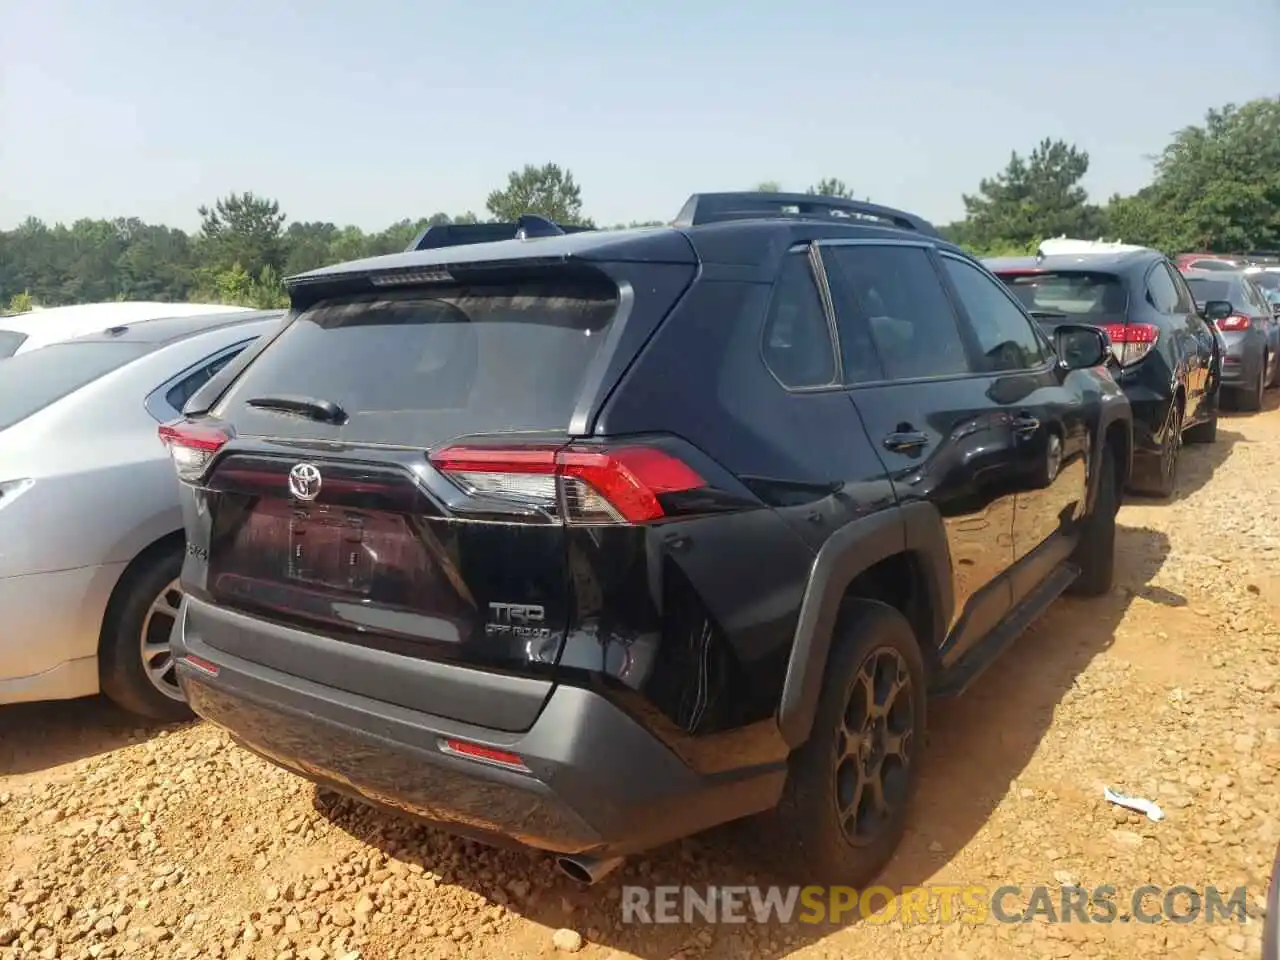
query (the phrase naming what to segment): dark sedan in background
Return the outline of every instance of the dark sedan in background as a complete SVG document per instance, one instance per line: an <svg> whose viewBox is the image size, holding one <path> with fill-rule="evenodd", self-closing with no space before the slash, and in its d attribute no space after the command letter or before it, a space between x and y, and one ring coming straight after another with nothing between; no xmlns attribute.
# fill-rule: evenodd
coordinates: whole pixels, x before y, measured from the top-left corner
<svg viewBox="0 0 1280 960"><path fill-rule="evenodd" d="M1216 326L1226 346L1222 375L1223 388L1242 410L1255 411L1261 408L1265 389L1280 383L1280 324L1276 321L1269 299L1248 275L1241 272L1206 271L1186 269L1183 274L1198 306Z"/></svg>
<svg viewBox="0 0 1280 960"><path fill-rule="evenodd" d="M1020 258L995 258L984 261L1050 333L1059 323L1087 323L1102 328L1110 338L1114 358L1113 373L1131 403L1134 419L1133 490L1164 497L1174 493L1181 441L1210 442L1216 439L1222 344L1201 314L1184 279L1161 252L1139 247L1079 242L1069 252Z"/></svg>

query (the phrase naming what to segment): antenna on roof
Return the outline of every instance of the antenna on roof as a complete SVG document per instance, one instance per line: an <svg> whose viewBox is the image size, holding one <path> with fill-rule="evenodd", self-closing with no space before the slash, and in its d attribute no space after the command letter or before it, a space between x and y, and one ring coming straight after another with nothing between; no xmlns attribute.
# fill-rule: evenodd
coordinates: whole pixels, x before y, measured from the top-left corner
<svg viewBox="0 0 1280 960"><path fill-rule="evenodd" d="M540 215L532 214L524 214L519 217L516 223L515 239L522 240L539 237L564 235L565 231L551 220Z"/></svg>

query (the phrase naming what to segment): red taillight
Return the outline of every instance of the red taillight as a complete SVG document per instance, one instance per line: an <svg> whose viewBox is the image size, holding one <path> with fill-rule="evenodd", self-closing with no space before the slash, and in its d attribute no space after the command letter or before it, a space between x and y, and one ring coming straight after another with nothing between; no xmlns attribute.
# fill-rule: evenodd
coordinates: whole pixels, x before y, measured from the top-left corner
<svg viewBox="0 0 1280 960"><path fill-rule="evenodd" d="M161 425L158 431L159 437L168 449L176 472L181 480L193 483L202 479L212 458L231 438L230 431L218 426L187 421L177 421Z"/></svg>
<svg viewBox="0 0 1280 960"><path fill-rule="evenodd" d="M528 767L517 754L456 739L449 738L438 741L441 752L526 773L530 772Z"/></svg>
<svg viewBox="0 0 1280 960"><path fill-rule="evenodd" d="M1131 323L1129 324L1109 324L1102 326L1111 341L1112 352L1120 366L1126 367L1138 362L1150 353L1158 340L1159 330L1155 325L1143 323Z"/></svg>
<svg viewBox="0 0 1280 960"><path fill-rule="evenodd" d="M494 447L451 446L431 455L432 464L468 494L509 501L514 505L536 508L562 516L566 522L581 524L646 523L666 515L658 496L705 487L704 479L677 457L653 447L627 446L613 448L529 446Z"/></svg>
<svg viewBox="0 0 1280 960"><path fill-rule="evenodd" d="M1220 331L1225 332L1238 332L1247 331L1250 327L1251 323L1251 319L1245 316L1233 314L1217 320L1217 326Z"/></svg>

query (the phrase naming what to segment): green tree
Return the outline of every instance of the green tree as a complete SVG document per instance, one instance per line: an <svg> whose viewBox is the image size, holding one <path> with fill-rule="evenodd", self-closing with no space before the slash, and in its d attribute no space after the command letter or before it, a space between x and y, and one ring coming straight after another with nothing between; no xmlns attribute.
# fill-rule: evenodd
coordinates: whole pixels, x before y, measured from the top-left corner
<svg viewBox="0 0 1280 960"><path fill-rule="evenodd" d="M778 193L783 192L782 184L778 181L772 180L766 180L757 183L754 187L750 188L755 192L770 193Z"/></svg>
<svg viewBox="0 0 1280 960"><path fill-rule="evenodd" d="M806 193L812 195L826 196L850 199L854 199L854 194L851 188L842 180L838 178L823 178L815 184L808 187Z"/></svg>
<svg viewBox="0 0 1280 960"><path fill-rule="evenodd" d="M284 268L286 257L286 243L282 227L287 215L281 212L277 201L256 196L250 191L218 199L212 208L203 206L198 211L202 221L198 244L202 267L218 272L229 271L237 263L251 275L257 276L263 268L269 267L278 272Z"/></svg>
<svg viewBox="0 0 1280 960"><path fill-rule="evenodd" d="M506 188L490 192L486 202L487 209L495 221L512 222L524 214L541 215L556 223L591 226L591 221L582 215L581 190L571 172L552 162L541 166L526 165L520 170L510 172Z"/></svg>
<svg viewBox="0 0 1280 960"><path fill-rule="evenodd" d="M1014 151L1005 170L993 177L981 180L977 194L962 196L967 216L963 225L954 225L961 241L981 251L1008 248L1023 249L1047 237L1065 235L1087 239L1096 237L1103 225L1102 212L1088 202L1087 192L1079 184L1089 167L1089 154L1064 141L1045 139L1025 159Z"/></svg>
<svg viewBox="0 0 1280 960"><path fill-rule="evenodd" d="M8 314L17 314L29 312L33 309L34 304L31 296L29 292L25 291L24 292L15 294L10 298L7 310Z"/></svg>
<svg viewBox="0 0 1280 960"><path fill-rule="evenodd" d="M1189 126L1175 134L1156 162L1154 182L1140 194L1143 204L1120 204L1112 216L1128 214L1161 233L1160 242L1167 249L1223 252L1280 248L1280 97L1270 97L1208 111L1204 126Z"/></svg>

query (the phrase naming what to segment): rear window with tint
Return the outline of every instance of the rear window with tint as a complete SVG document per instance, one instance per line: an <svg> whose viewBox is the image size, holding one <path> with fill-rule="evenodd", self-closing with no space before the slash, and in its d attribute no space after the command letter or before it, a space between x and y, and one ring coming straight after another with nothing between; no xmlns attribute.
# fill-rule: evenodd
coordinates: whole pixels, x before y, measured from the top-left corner
<svg viewBox="0 0 1280 960"><path fill-rule="evenodd" d="M36 413L53 403L150 351L151 345L133 342L84 342L55 344L9 358L0 363L0 430L7 428Z"/></svg>
<svg viewBox="0 0 1280 960"><path fill-rule="evenodd" d="M419 289L322 301L304 311L250 364L213 411L231 421L241 434L387 443L426 447L467 433L567 429L589 366L599 350L617 308L617 288L602 277L600 282L548 282ZM251 399L284 395L327 401L342 407L349 419L340 426L248 406Z"/></svg>
<svg viewBox="0 0 1280 960"><path fill-rule="evenodd" d="M27 339L28 335L21 332L6 330L0 330L0 359L12 357L23 342Z"/></svg>
<svg viewBox="0 0 1280 960"><path fill-rule="evenodd" d="M1000 277L1028 310L1065 313L1072 316L1097 317L1125 314L1129 300L1123 282L1113 275L1102 273L1065 271L1028 274L1005 274Z"/></svg>
<svg viewBox="0 0 1280 960"><path fill-rule="evenodd" d="M1196 278L1184 278L1198 304L1202 305L1210 300L1233 301L1234 284L1227 280L1223 280Z"/></svg>

